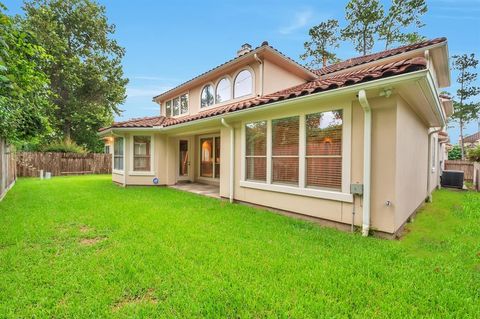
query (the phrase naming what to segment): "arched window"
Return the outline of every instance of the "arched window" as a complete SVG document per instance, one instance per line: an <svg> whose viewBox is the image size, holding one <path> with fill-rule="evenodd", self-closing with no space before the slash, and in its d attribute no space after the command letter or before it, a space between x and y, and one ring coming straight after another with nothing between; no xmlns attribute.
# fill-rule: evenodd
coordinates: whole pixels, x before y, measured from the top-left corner
<svg viewBox="0 0 480 319"><path fill-rule="evenodd" d="M214 90L212 85L208 84L202 89L201 96L201 105L202 109L204 107L210 106L214 104Z"/></svg>
<svg viewBox="0 0 480 319"><path fill-rule="evenodd" d="M218 83L216 89L216 103L219 103L227 101L231 99L231 83L229 79L227 78L222 78Z"/></svg>
<svg viewBox="0 0 480 319"><path fill-rule="evenodd" d="M253 81L251 72L248 70L241 70L243 71L239 72L235 79L234 84L234 98L236 98L252 94Z"/></svg>

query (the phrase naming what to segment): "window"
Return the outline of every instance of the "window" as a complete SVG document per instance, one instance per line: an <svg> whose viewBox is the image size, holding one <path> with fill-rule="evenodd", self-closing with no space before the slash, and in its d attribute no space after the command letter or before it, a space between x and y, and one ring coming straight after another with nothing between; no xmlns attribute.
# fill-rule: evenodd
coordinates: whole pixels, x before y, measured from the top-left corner
<svg viewBox="0 0 480 319"><path fill-rule="evenodd" d="M201 95L201 105L202 109L204 107L210 106L214 104L214 93L213 86L209 84L210 85L206 85L202 90Z"/></svg>
<svg viewBox="0 0 480 319"><path fill-rule="evenodd" d="M247 70L242 70L236 77L234 83L234 98L236 98L252 94L253 83L252 76L251 72Z"/></svg>
<svg viewBox="0 0 480 319"><path fill-rule="evenodd" d="M165 108L166 116L169 117L172 115L172 111L171 106L172 101L170 100L165 103Z"/></svg>
<svg viewBox="0 0 480 319"><path fill-rule="evenodd" d="M341 189L342 173L342 110L336 110L332 111L310 114L306 115L305 123L306 129L306 169L306 187L314 187L334 189Z"/></svg>
<svg viewBox="0 0 480 319"><path fill-rule="evenodd" d="M181 113L179 113L180 109L180 101L179 97L173 99L173 116L177 116Z"/></svg>
<svg viewBox="0 0 480 319"><path fill-rule="evenodd" d="M266 168L267 148L266 144L267 138L267 121L260 121L258 122L248 123L245 128L246 138L246 148L245 152L246 160L246 179L256 181L266 181Z"/></svg>
<svg viewBox="0 0 480 319"><path fill-rule="evenodd" d="M106 154L110 154L110 145L105 145L104 148L104 153Z"/></svg>
<svg viewBox="0 0 480 319"><path fill-rule="evenodd" d="M227 78L222 78L218 83L216 89L216 103L219 103L227 101L231 99L231 83L229 79Z"/></svg>
<svg viewBox="0 0 480 319"><path fill-rule="evenodd" d="M342 108L331 108L321 112L312 113L302 112L282 118L268 119L245 123L242 130L243 147L242 154L244 158L241 175L240 186L251 188L348 202L352 203L353 197L348 191L350 177L351 143L351 106L346 105Z"/></svg>
<svg viewBox="0 0 480 319"><path fill-rule="evenodd" d="M150 171L151 165L150 166L151 150L151 136L134 136L134 141L133 164L133 171Z"/></svg>
<svg viewBox="0 0 480 319"><path fill-rule="evenodd" d="M437 139L438 138L434 137L432 139L432 148L431 152L432 152L431 156L432 166L432 170L433 172L436 168L436 162L437 144Z"/></svg>
<svg viewBox="0 0 480 319"><path fill-rule="evenodd" d="M272 121L272 183L298 184L299 172L299 116L273 120Z"/></svg>
<svg viewBox="0 0 480 319"><path fill-rule="evenodd" d="M180 96L180 112L181 114L185 114L188 113L188 93L187 93Z"/></svg>
<svg viewBox="0 0 480 319"><path fill-rule="evenodd" d="M120 170L120 171L124 169L124 138L122 137L116 137L114 140L114 169L116 170Z"/></svg>

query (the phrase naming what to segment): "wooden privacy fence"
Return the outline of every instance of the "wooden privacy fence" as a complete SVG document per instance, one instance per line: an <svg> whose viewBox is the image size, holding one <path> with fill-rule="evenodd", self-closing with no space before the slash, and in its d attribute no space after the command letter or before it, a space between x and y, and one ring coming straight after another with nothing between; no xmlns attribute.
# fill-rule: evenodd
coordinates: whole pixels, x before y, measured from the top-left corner
<svg viewBox="0 0 480 319"><path fill-rule="evenodd" d="M445 170L456 170L463 171L464 173L464 180L470 182L474 181L473 180L474 166L473 162L471 162L463 160L446 160L445 163Z"/></svg>
<svg viewBox="0 0 480 319"><path fill-rule="evenodd" d="M0 138L0 201L4 197L7 191L13 186L16 179L15 151L13 147L6 144L5 140Z"/></svg>
<svg viewBox="0 0 480 319"><path fill-rule="evenodd" d="M35 152L17 152L17 172L18 176L27 177L38 177L40 170L47 172L51 172L52 176L88 174L109 174L112 170L111 166L112 162L111 154L95 153L85 154L67 153Z"/></svg>

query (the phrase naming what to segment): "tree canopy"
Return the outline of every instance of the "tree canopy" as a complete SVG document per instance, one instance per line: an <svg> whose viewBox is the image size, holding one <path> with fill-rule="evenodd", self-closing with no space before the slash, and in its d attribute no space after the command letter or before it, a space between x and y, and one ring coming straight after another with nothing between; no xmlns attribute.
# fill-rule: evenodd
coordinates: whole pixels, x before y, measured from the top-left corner
<svg viewBox="0 0 480 319"><path fill-rule="evenodd" d="M17 19L13 19L5 13L6 7L0 3L0 137L4 138L11 143L41 138L50 132L48 119L53 108L50 102L51 94L48 86L49 82L48 76L42 70L44 66L50 62L51 58L39 44L34 34L24 29Z"/></svg>
<svg viewBox="0 0 480 319"><path fill-rule="evenodd" d="M106 8L91 0L32 0L24 3L25 15L24 25L31 30L45 50L52 58L42 65L42 69L48 76L53 94L51 101L55 106L53 115L50 119L53 127L66 140L71 139L93 151L101 150L101 145L96 133L100 127L110 124L113 119L114 114L120 114L119 105L125 101L126 85L129 81L124 76L121 62L126 51L112 37L115 31L115 26L107 21Z"/></svg>
<svg viewBox="0 0 480 319"><path fill-rule="evenodd" d="M304 60L310 60L307 64L308 66L313 68L321 66L326 67L327 62L334 63L338 61L336 54L332 50L339 47L339 24L337 20L331 19L312 27L309 31L310 41L304 42L305 53L299 57Z"/></svg>

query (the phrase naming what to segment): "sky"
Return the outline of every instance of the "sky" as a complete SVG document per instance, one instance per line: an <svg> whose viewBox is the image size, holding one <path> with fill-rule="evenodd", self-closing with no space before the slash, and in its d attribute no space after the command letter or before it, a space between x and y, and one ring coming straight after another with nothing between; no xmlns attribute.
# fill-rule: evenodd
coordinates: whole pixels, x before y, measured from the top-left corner
<svg viewBox="0 0 480 319"><path fill-rule="evenodd" d="M285 54L298 61L303 51L303 43L308 40L308 29L326 19L338 19L341 26L345 26L344 11L347 0L300 0L294 1L270 0L266 1L242 0L205 1L97 0L106 7L108 20L117 26L114 38L127 50L123 61L124 71L129 80L126 102L120 107L125 111L115 120L124 120L129 118L158 115L159 110L158 105L152 102L152 97L165 91L234 57L236 52L243 43L249 43L255 48L265 40ZM480 0L427 0L428 12L422 19L425 24L418 32L428 38L447 36L450 56L466 53L474 53L480 59ZM341 59L347 59L358 55L350 44L343 42L336 52ZM22 14L22 0L2 0L12 14ZM448 130L453 143L457 143L459 134L458 124ZM474 133L478 130L478 123L470 123L465 130L466 135ZM457 87L455 81L457 74L452 71L452 85L448 90L454 93ZM382 51L382 46L378 45L373 51ZM386 8L391 1L381 1ZM480 87L480 80L476 81Z"/></svg>

